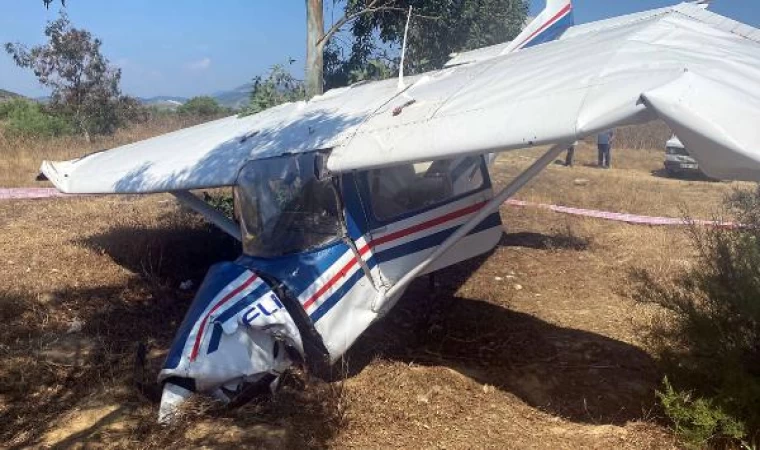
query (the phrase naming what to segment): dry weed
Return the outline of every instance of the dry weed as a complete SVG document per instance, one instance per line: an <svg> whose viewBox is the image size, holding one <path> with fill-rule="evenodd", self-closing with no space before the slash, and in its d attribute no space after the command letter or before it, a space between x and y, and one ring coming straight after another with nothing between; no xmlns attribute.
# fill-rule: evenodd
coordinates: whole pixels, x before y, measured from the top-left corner
<svg viewBox="0 0 760 450"><path fill-rule="evenodd" d="M89 143L81 136L72 136L52 138L14 137L5 135L0 126L0 187L18 187L35 185L35 178L39 172L40 163L44 160L67 160L79 157L93 152L128 144L198 124L202 121L197 118L175 115L154 117L149 123L133 125L119 130L111 136L95 136Z"/></svg>

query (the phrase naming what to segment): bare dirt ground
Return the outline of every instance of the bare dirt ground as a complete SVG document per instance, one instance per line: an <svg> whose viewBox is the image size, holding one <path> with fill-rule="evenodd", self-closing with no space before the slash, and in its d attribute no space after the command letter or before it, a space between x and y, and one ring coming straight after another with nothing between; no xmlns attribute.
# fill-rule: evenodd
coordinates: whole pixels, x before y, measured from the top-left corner
<svg viewBox="0 0 760 450"><path fill-rule="evenodd" d="M194 405L181 425L164 429L154 424L157 407L152 381L193 293L178 290L179 283L190 278L198 284L210 262L235 256L235 245L178 207L169 196L82 198L0 203L0 434L0 447L113 448L243 448L673 448L679 446L656 409L655 392L663 376L646 345L646 329L659 312L632 300L628 272L642 266L666 273L689 264L693 256L682 230L636 226L565 216L542 210L502 208L506 235L493 253L439 273L433 291L424 279L413 286L394 310L359 340L333 383L323 383L298 374L288 378L277 398L231 410L200 402ZM662 154L658 151L614 152L614 170L592 168L593 149L583 146L575 168L552 166L519 197L528 200L654 215L711 217L725 194L740 185L699 180L670 180L659 176ZM535 150L502 156L494 171L497 184L507 180L536 155ZM140 341L149 349L145 370L135 370L135 348Z"/></svg>

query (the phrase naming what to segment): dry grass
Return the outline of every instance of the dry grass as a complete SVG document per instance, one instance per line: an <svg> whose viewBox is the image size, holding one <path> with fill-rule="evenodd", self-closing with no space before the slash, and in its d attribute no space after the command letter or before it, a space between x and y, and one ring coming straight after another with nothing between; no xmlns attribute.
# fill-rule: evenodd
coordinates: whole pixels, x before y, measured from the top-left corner
<svg viewBox="0 0 760 450"><path fill-rule="evenodd" d="M711 181L704 179L676 179L667 177L663 172L664 149L612 149L612 170L599 169L596 164L596 146L583 142L576 151L575 165L570 168L563 166L564 156L538 177L517 196L521 199L567 206L646 215L676 217L689 217L711 219L719 210L725 196L736 189L749 187L749 183ZM532 149L506 153L500 156L496 163L495 179L500 183L506 182L529 165L545 149Z"/></svg>
<svg viewBox="0 0 760 450"><path fill-rule="evenodd" d="M236 245L183 210L168 196L85 198L0 203L0 383L0 442L11 448L57 446L163 448L259 446L266 448L675 448L675 439L659 420L654 395L662 377L641 336L658 311L630 300L629 270L645 266L662 274L691 263L693 255L681 230L632 226L567 216L541 210L502 208L507 234L494 253L442 272L432 293L424 279L414 285L387 318L369 329L348 355L345 376L335 383L324 383L297 372L286 380L280 395L233 410L202 402L191 403L184 422L168 429L155 426L156 394L148 389L192 295L178 290L178 283L190 278L198 285L208 264L235 256ZM662 179L652 174L661 164L661 151L616 152L613 171L583 166L595 158L592 147L582 147L575 168L552 166L521 197L531 200L643 213L677 215L685 202L696 216L707 217L733 184ZM502 155L494 176L504 182L529 163L536 150ZM149 349L145 368L135 368L135 348L139 340ZM34 173L36 166L19 157L14 167ZM590 180L584 187L572 182L579 178ZM82 331L67 333L78 322ZM27 184L23 176L14 183Z"/></svg>
<svg viewBox="0 0 760 450"><path fill-rule="evenodd" d="M201 119L190 117L173 116L158 116L146 124L142 124L119 130L112 136L95 136L89 143L82 137L75 136L50 139L42 138L14 137L6 136L0 125L0 187L17 187L34 185L35 178L39 172L40 163L44 160L67 160L79 157L97 151L112 148L163 134L200 123Z"/></svg>

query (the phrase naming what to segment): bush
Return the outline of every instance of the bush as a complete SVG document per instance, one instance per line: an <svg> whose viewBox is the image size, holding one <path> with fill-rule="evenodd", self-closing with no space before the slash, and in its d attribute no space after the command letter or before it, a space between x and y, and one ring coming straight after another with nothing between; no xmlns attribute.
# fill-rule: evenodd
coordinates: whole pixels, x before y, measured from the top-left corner
<svg viewBox="0 0 760 450"><path fill-rule="evenodd" d="M295 79L282 65L274 65L266 78L259 76L255 77L248 107L241 114L246 115L255 114L265 110L284 103L300 101L306 99L306 93L304 83L300 80Z"/></svg>
<svg viewBox="0 0 760 450"><path fill-rule="evenodd" d="M16 99L6 102L0 103L0 121L6 122L6 127L10 135L36 136L51 137L72 134L74 131L73 123L65 117L49 113L44 106L38 103L23 99Z"/></svg>
<svg viewBox="0 0 760 450"><path fill-rule="evenodd" d="M657 396L669 418L673 421L676 432L690 445L700 447L719 436L739 440L746 436L745 425L737 420L733 415L728 413L712 399L694 398L690 392L677 391L670 383L666 377L663 383L663 390L657 392Z"/></svg>
<svg viewBox="0 0 760 450"><path fill-rule="evenodd" d="M760 187L753 191L736 192L727 201L727 208L743 226L731 229L723 228L701 229L695 226L690 228L690 235L698 255L697 263L670 280L659 281L647 270L635 271L638 300L657 304L670 313L667 322L653 330L654 342L674 385L667 383L663 392L659 393L665 412L673 421L680 434L692 445L718 442L722 439L742 439L757 440L760 436Z"/></svg>
<svg viewBox="0 0 760 450"><path fill-rule="evenodd" d="M210 193L203 191L203 197L204 201L230 219L235 221L235 203L234 198L231 192L224 192L216 191L210 194Z"/></svg>
<svg viewBox="0 0 760 450"><path fill-rule="evenodd" d="M207 96L202 96L200 97L195 97L191 99L186 103L177 108L177 113L184 115L188 115L200 117L208 117L219 116L228 111L218 104L218 103L214 98Z"/></svg>

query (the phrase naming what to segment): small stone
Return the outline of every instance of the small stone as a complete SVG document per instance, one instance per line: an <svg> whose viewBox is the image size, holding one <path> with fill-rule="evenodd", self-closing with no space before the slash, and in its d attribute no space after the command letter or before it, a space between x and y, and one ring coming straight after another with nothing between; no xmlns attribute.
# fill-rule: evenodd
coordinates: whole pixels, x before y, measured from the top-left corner
<svg viewBox="0 0 760 450"><path fill-rule="evenodd" d="M38 295L38 301L46 304L55 303L59 301L59 299L54 293L46 292Z"/></svg>
<svg viewBox="0 0 760 450"><path fill-rule="evenodd" d="M515 284L514 287L515 290L520 291L523 289L523 286L519 284Z"/></svg>
<svg viewBox="0 0 760 450"><path fill-rule="evenodd" d="M425 395L419 394L416 399L418 403L427 404L430 402L429 397Z"/></svg>
<svg viewBox="0 0 760 450"><path fill-rule="evenodd" d="M590 181L587 179L575 179L573 182L574 185L579 186L586 186L588 185Z"/></svg>
<svg viewBox="0 0 760 450"><path fill-rule="evenodd" d="M72 334L81 332L83 328L84 324L83 322L78 319L74 319L69 326L67 330L67 334Z"/></svg>
<svg viewBox="0 0 760 450"><path fill-rule="evenodd" d="M501 277L495 277L495 279L494 277L495 281L503 281L503 278Z"/></svg>

